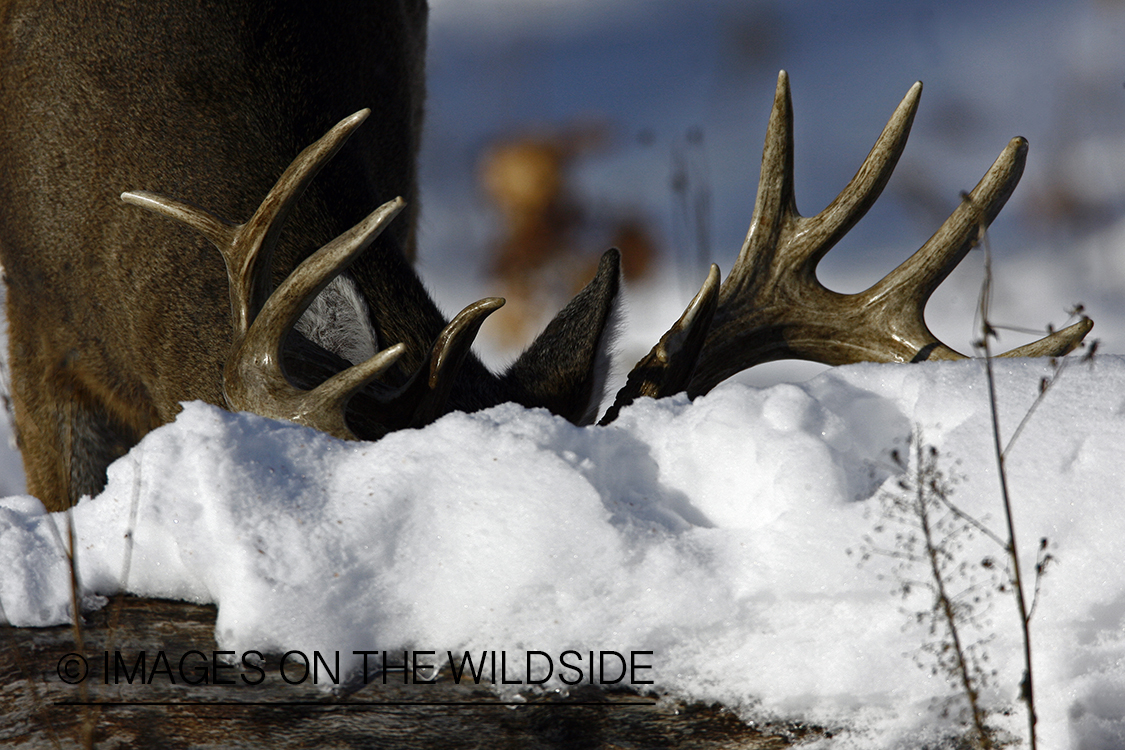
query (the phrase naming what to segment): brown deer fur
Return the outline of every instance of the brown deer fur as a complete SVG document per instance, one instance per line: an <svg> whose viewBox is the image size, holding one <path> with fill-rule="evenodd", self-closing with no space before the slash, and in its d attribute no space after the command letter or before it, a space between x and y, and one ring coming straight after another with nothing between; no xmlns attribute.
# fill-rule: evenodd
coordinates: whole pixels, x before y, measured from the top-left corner
<svg viewBox="0 0 1125 750"><path fill-rule="evenodd" d="M407 350L387 380L401 383L420 367L446 322L412 270L417 199L415 162L421 134L427 9L424 0L293 2L278 0L128 0L124 2L7 0L0 8L0 254L7 284L13 402L29 490L56 510L102 488L107 465L153 428L173 419L186 399L223 404L222 375L232 336L226 272L219 252L197 233L120 201L122 191L140 189L164 193L239 222L248 218L295 155L345 116L369 106L374 113L316 179L289 217L274 263L274 283L283 279L307 253L347 229L383 202L403 195L408 207L347 272L368 303L371 327L380 348L403 342ZM592 326L560 323L564 349L589 352L585 360L559 366L550 342L542 342L500 379L470 356L455 384L447 408L477 408L505 400L546 406L577 421L590 421L604 378L592 373L616 287L615 277L604 286Z"/></svg>

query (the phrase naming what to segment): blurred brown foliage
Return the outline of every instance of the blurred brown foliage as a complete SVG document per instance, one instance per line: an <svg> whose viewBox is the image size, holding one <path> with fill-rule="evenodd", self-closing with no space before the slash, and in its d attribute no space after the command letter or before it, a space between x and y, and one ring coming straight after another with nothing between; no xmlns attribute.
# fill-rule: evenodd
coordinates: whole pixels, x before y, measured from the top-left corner
<svg viewBox="0 0 1125 750"><path fill-rule="evenodd" d="M487 149L480 162L479 185L500 216L500 232L490 248L489 276L500 285L498 292L507 299L507 306L496 317L492 330L501 346L509 348L525 343L547 314L552 314L593 277L600 254L611 246L621 250L623 274L628 281L640 278L652 270L658 249L651 228L629 210L594 204L577 193L571 181L576 162L608 146L604 126L574 126L552 133L525 134L498 140Z"/></svg>

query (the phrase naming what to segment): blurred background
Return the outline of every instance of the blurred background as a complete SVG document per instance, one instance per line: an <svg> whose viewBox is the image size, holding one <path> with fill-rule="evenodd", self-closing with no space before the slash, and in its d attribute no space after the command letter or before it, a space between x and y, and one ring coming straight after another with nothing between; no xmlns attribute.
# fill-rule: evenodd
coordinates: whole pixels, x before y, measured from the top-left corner
<svg viewBox="0 0 1125 750"><path fill-rule="evenodd" d="M1031 142L1023 181L990 231L996 281L992 316L997 323L1031 329L1063 325L1078 302L1094 320L1101 352L1125 352L1125 3L1118 0L611 0L430 0L429 95L422 172L421 273L449 315L478 297L499 294L510 300L482 329L482 353L497 366L505 362L589 279L599 254L614 244L626 254L628 326L619 348L625 370L652 346L698 288L711 261L728 272L750 224L764 134L779 69L789 71L794 101L797 203L804 216L820 211L852 177L898 103L916 79L926 85L909 144L881 200L820 265L821 282L840 292L859 292L890 271L928 238L1016 134ZM939 339L969 354L983 262L976 250L930 300L926 320ZM806 362L760 366L744 378L754 384L803 379L824 369ZM1004 330L1000 344L1006 349L1038 336Z"/></svg>
<svg viewBox="0 0 1125 750"><path fill-rule="evenodd" d="M430 0L429 94L422 168L421 274L448 315L483 296L504 295L510 303L486 322L477 348L494 367L506 364L591 275L598 256L613 244L625 251L627 319L619 350L619 379L659 338L695 293L711 261L729 272L751 220L764 135L779 69L789 71L794 102L797 205L805 216L819 212L849 182L901 98L916 79L926 84L910 142L881 200L820 265L821 282L840 292L858 292L880 279L926 241L1016 134L1031 142L1023 181L989 232L994 261L993 321L1027 329L1066 324L1067 310L1084 303L1102 352L1125 354L1125 0ZM926 320L939 338L966 354L979 334L974 321L982 272L981 252L973 251L930 300ZM806 379L825 367L788 362L766 364L738 377L757 386ZM19 456L7 440L0 440L0 496L24 491ZM1000 344L1007 349L1038 336L1005 329ZM0 411L0 434L9 435L5 410Z"/></svg>

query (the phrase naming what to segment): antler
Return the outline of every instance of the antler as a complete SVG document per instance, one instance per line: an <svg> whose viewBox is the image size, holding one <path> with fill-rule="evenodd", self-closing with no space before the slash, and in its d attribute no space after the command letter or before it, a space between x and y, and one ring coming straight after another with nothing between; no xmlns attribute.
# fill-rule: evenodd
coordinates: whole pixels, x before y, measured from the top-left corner
<svg viewBox="0 0 1125 750"><path fill-rule="evenodd" d="M904 362L965 357L937 340L924 323L924 308L932 292L962 260L1011 195L1023 171L1028 142L1014 137L979 183L920 250L875 285L857 294L841 294L825 288L816 278L817 263L872 206L886 184L905 145L921 93L921 82L911 86L856 175L831 204L813 218L798 214L794 197L792 109L788 75L781 71L764 146L761 173L753 220L737 261L720 289L716 266L684 316L636 367L603 422L611 421L618 409L642 394L656 397L686 390L690 396L703 394L731 375L760 363L785 358L805 359L835 365L865 361ZM1085 316L1078 323L1000 356L1060 356L1075 348L1094 325Z"/></svg>
<svg viewBox="0 0 1125 750"><path fill-rule="evenodd" d="M830 205L814 217L801 217L795 206L791 99L787 74L782 70L768 127L753 221L735 266L721 287L716 265L684 314L634 370L601 423L611 422L622 407L641 395L658 397L686 390L690 396L701 395L729 376L759 363L784 358L806 359L835 365L863 361L914 361L965 357L938 341L924 323L924 307L933 291L961 261L1010 196L1023 171L1028 144L1021 137L1012 140L979 183L924 246L874 286L854 295L827 290L816 278L816 265L877 200L902 152L922 93L920 82L910 88L854 178ZM206 235L222 252L228 271L235 339L224 370L224 394L229 408L297 421L341 437L378 437L394 429L424 425L447 411L459 370L484 319L504 302L490 297L466 307L436 338L428 356L404 385L395 388L374 380L404 354L403 343L387 348L356 366L289 334L312 300L373 241L404 205L400 198L388 203L304 260L276 290L271 290L270 267L281 226L309 182L367 115L366 109L346 119L295 159L248 222L238 226L188 204L144 192L124 193L122 199L185 223ZM460 408L479 408L507 398L569 414L559 394L597 390L597 377L554 374L551 388L538 381L567 359L583 359L582 372L599 370L597 355L583 350L585 340L598 351L617 293L616 255L610 251L591 285L551 324L562 331L543 337L513 366L497 389ZM1080 322L1001 356L1060 356L1076 347L1093 325L1084 317ZM298 373L286 373L282 347L296 348ZM570 417L584 423L593 417L584 411ZM354 395L359 406L347 409Z"/></svg>
<svg viewBox="0 0 1125 750"><path fill-rule="evenodd" d="M362 416L364 425L380 425L375 437L392 429L428 423L445 411L445 403L456 375L483 320L504 303L502 299L488 298L469 305L438 336L427 361L404 386L394 389L372 382L404 354L404 344L391 345L360 364L333 362L325 352L318 362L306 346L302 351L305 378L319 374L323 382L307 390L295 386L281 353L291 330L316 296L366 248L404 207L401 197L381 206L353 227L306 258L276 290L271 290L270 275L273 254L282 227L291 210L312 179L370 113L364 109L340 122L318 141L304 150L288 167L250 220L239 226L189 204L141 191L123 193L121 199L186 224L204 234L222 253L229 275L234 341L224 369L223 393L229 408L294 421L349 440L357 437L344 419L348 402L362 387L372 386L378 413Z"/></svg>

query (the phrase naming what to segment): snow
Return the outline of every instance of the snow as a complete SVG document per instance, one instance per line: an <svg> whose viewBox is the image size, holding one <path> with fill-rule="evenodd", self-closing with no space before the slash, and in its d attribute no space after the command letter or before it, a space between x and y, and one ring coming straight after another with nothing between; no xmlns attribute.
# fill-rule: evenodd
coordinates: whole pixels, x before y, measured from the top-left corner
<svg viewBox="0 0 1125 750"><path fill-rule="evenodd" d="M932 676L923 646L932 639L910 614L928 609L928 594L920 589L906 599L897 594L893 559L866 551L893 544L876 533L887 493L902 493L892 449L909 456L912 432L937 449L941 469L959 478L951 498L962 510L1003 530L982 364L971 362L837 367L805 384L759 388L727 383L701 399L641 400L609 427L580 428L540 411L506 405L475 414L452 414L421 430L399 431L374 444L342 442L305 428L189 402L175 423L158 429L111 467L108 489L73 509L84 598L89 605L117 591L218 604L216 639L221 650L341 652L348 669L358 668L357 650L503 651L511 664L523 664L526 652L650 651L652 688L680 699L720 700L749 721L786 717L844 730L831 747L898 747L953 731L942 710L958 700L945 678ZM1106 356L1068 366L1032 417L1007 458L1025 570L1034 570L1037 541L1045 536L1058 563L1048 570L1032 625L1043 747L1120 747L1125 734L1125 513L1122 509L1120 456L1125 448L1125 359ZM49 515L30 497L0 501L0 603L9 622L28 627L67 622L69 596L59 514ZM994 723L1020 735L1025 727L1017 695L1022 666L1014 600L994 590L987 612L966 630L982 638L996 674L983 694ZM1003 428L1010 435L1053 370L1045 360L996 361ZM981 536L957 551L970 564L1001 552ZM560 669L541 689L565 689Z"/></svg>
<svg viewBox="0 0 1125 750"><path fill-rule="evenodd" d="M912 748L955 731L959 698L924 650L934 639L913 615L928 610L928 591L899 594L903 576L925 577L874 550L895 547L893 536L876 532L903 476L890 454L910 455L912 434L935 447L958 506L999 530L1003 524L982 366L969 362L838 367L796 385L753 374L697 400L639 401L608 428L577 428L541 412L506 406L391 435L377 444L344 443L302 428L194 403L111 467L109 487L73 510L86 607L117 591L218 604L218 647L239 651L503 650L516 665L527 651L651 651L653 688L683 700L720 700L748 721L795 719L838 729L830 747ZM704 146L687 154L713 197L712 258L727 271L750 218L764 128L778 68L789 69L794 93L798 205L811 215L847 183L893 108L916 78L927 84L911 142L879 205L825 261L820 278L840 292L865 288L921 244L1014 134L1032 141L1027 173L991 234L997 280L995 319L1036 326L1085 301L1104 351L1125 351L1125 234L1120 49L1125 13L1120 3L1025 0L840 4L827 19L815 3L730 0L431 0L430 88L423 172L422 275L452 311L495 290L465 271L464 257L480 264L495 228L473 186L478 157L490 140L532 126L604 121L613 127L614 147L578 165L575 189L594 206L637 206L665 238L685 237L668 184L673 157L693 128L705 134ZM1125 358L1101 356L1069 366L1022 432L1007 461L1025 570L1033 570L1040 537L1054 556L1032 624L1042 747L1093 750L1125 748L1125 517L1121 460L1125 446ZM69 578L61 552L66 522L26 496L17 451L0 443L0 565L0 615L23 627L68 622ZM983 586L987 606L965 632L986 649L995 673L983 694L993 723L1023 737L1017 609L1009 596ZM702 279L669 244L665 274L631 290L625 364L652 346ZM940 337L966 351L979 281L979 262L971 255L935 296L928 319ZM1044 361L997 362L1003 433L1011 435L1051 370ZM968 564L999 553L980 534L958 552ZM565 688L558 673L542 689Z"/></svg>

